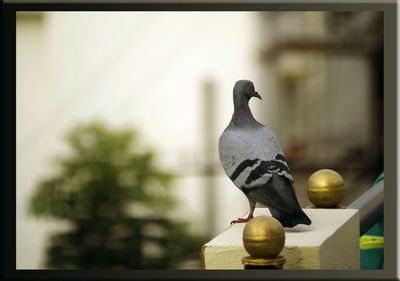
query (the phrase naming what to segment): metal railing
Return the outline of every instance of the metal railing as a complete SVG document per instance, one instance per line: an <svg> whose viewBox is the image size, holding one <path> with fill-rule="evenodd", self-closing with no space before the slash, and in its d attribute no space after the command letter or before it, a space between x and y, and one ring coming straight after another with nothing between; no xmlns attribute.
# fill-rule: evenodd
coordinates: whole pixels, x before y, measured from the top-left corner
<svg viewBox="0 0 400 281"><path fill-rule="evenodd" d="M351 204L346 208L353 209L358 209L360 216L360 236L367 232L373 225L375 225L383 214L384 190L384 180L380 180L380 181L376 183L367 191Z"/></svg>

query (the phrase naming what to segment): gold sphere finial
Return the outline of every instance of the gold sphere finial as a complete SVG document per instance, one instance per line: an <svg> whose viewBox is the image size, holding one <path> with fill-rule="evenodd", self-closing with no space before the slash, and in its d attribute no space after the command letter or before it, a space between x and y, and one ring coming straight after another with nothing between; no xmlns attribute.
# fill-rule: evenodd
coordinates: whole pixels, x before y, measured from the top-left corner
<svg viewBox="0 0 400 281"><path fill-rule="evenodd" d="M246 250L253 258L260 258L267 259L276 257L280 253L284 246L285 240L285 233L283 227L279 221L272 217L266 216L259 216L249 221L245 227L243 233L243 243Z"/></svg>
<svg viewBox="0 0 400 281"><path fill-rule="evenodd" d="M340 174L333 170L329 169L321 169L312 174L309 178L307 182L307 193L310 201L318 208L333 208L337 207L343 198L345 190L344 181Z"/></svg>

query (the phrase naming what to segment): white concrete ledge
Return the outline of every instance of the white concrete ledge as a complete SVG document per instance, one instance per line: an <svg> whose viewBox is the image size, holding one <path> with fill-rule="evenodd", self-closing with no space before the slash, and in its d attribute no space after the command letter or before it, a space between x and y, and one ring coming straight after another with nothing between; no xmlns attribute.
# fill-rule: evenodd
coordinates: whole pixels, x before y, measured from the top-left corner
<svg viewBox="0 0 400 281"><path fill-rule="evenodd" d="M280 255L285 256L286 262L283 269L360 269L359 226L359 215L358 210L352 209L304 209L304 212L309 216L312 221L312 225L298 225L293 228L285 228L285 246ZM243 269L241 258L248 255L243 246L242 235L246 223L239 223L231 226L226 230L204 245L201 252L203 269ZM264 208L256 208L255 212L255 216L266 215L270 215L268 209Z"/></svg>

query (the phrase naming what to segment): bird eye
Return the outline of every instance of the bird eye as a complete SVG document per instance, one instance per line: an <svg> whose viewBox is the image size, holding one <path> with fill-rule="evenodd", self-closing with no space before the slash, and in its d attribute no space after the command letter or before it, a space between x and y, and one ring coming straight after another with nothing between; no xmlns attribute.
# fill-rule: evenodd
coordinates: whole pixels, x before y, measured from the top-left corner
<svg viewBox="0 0 400 281"><path fill-rule="evenodd" d="M253 84L252 83L248 83L248 87L251 88L253 88Z"/></svg>

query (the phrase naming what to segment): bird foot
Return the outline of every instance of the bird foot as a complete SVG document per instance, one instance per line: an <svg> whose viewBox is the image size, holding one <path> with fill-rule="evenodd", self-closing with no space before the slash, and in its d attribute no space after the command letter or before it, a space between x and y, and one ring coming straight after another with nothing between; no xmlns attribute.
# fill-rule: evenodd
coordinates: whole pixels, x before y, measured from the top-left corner
<svg viewBox="0 0 400 281"><path fill-rule="evenodd" d="M249 221L254 217L248 217L246 218L239 218L236 220L231 221L231 224L238 223L244 223Z"/></svg>

